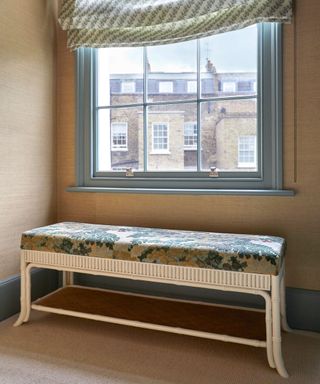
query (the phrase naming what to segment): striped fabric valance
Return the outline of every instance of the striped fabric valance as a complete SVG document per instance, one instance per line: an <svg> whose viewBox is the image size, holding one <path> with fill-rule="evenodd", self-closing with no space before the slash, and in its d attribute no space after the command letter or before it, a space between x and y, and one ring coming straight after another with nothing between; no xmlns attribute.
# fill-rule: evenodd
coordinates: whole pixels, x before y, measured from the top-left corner
<svg viewBox="0 0 320 384"><path fill-rule="evenodd" d="M140 46L173 43L243 28L250 25L261 22L290 22L292 17L292 0L63 0L60 12L59 19L62 28L68 31L68 46L73 49L80 47Z"/></svg>

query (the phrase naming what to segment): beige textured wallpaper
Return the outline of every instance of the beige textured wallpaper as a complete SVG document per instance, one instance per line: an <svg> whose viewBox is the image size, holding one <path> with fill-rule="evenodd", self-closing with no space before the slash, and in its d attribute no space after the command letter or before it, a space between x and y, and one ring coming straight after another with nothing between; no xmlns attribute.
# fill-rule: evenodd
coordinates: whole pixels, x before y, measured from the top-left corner
<svg viewBox="0 0 320 384"><path fill-rule="evenodd" d="M24 1L18 0L1 0L0 5L0 167L0 279L19 273L19 245L20 235L23 230L53 222L56 215L56 175L55 152L55 31L53 2L49 0L45 1L33 0Z"/></svg>
<svg viewBox="0 0 320 384"><path fill-rule="evenodd" d="M294 188L298 194L294 197L195 196L75 193L65 192L66 187L75 184L75 112L74 56L66 47L66 36L59 28L57 60L58 111L57 115L58 131L57 159L58 163L58 221L70 220L101 223L233 232L269 234L283 236L288 240L287 261L287 286L320 290L320 173L319 169L320 159L320 73L319 69L320 57L320 3L316 0L297 0L295 22L297 40L294 44L294 25L286 25L284 29L284 183L286 188ZM296 132L294 121L296 112ZM294 80L296 73L296 87Z"/></svg>

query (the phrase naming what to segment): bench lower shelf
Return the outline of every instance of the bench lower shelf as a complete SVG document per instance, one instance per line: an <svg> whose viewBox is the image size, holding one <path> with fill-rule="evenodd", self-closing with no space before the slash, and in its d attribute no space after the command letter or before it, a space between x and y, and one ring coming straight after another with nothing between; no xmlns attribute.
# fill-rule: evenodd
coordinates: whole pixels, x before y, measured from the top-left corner
<svg viewBox="0 0 320 384"><path fill-rule="evenodd" d="M77 286L67 286L52 293L32 303L32 309L48 312L74 316L143 328L152 329L200 337L246 344L261 347L266 347L265 316L264 311L244 308L222 306L205 303L191 302L111 291Z"/></svg>

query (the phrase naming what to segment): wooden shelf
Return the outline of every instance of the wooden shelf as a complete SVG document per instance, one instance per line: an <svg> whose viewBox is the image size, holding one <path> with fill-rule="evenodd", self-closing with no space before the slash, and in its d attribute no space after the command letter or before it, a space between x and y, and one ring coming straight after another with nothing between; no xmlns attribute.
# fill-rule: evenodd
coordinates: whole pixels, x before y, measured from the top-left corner
<svg viewBox="0 0 320 384"><path fill-rule="evenodd" d="M98 316L98 320L125 324L125 321L131 321L132 325L144 327L143 324L155 325L146 328L156 329L156 325L167 327L214 334L226 335L238 338L243 338L262 341L266 341L265 326L265 315L263 311L234 307L218 306L206 303L198 303L139 295L75 286L70 286L58 290L47 296L38 300L31 305L34 309L82 317ZM180 334L189 332L176 332Z"/></svg>

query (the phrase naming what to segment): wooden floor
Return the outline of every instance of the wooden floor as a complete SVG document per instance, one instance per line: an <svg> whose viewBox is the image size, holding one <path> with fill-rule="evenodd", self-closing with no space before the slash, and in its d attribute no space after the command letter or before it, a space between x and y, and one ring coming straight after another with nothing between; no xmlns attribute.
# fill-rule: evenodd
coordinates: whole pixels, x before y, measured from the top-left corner
<svg viewBox="0 0 320 384"><path fill-rule="evenodd" d="M206 303L195 303L162 298L155 298L148 296L136 295L74 286L63 288L48 296L37 301L35 304L58 309L65 309L73 311L117 318L186 329L252 339L259 340L265 340L265 315L263 311L250 310L221 306L217 306Z"/></svg>

